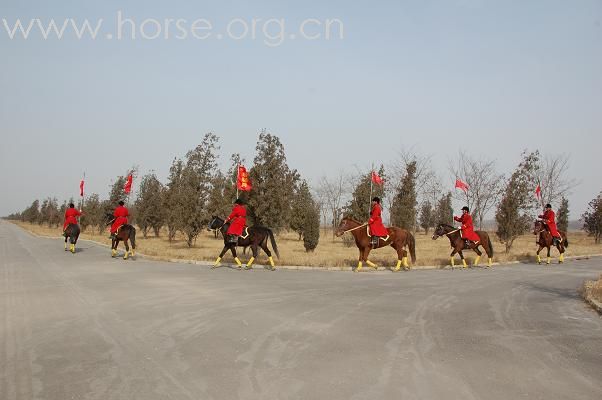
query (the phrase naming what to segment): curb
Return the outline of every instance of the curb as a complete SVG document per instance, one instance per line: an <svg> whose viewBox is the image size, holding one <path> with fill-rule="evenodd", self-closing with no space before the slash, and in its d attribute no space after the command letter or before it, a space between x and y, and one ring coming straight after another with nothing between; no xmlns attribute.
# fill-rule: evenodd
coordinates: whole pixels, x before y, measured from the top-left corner
<svg viewBox="0 0 602 400"><path fill-rule="evenodd" d="M140 256L151 260L182 264L198 265L212 267L213 263L208 261L187 259L164 258L157 256L147 255L143 253L137 252L135 256ZM275 269L316 271L354 271L355 267L347 266L334 267L330 266L321 267L311 266L277 265ZM440 270L471 269L471 265L467 268L463 268L461 264L454 267L448 264L444 266L412 266L410 271L427 270ZM40 235L30 231L14 223L7 221L8 222L34 237L53 239L64 239L64 236L52 236ZM362 273L379 272L393 272L391 267L379 267L375 269L367 266L363 269ZM589 254L587 255L566 256L565 259L585 260L594 257L601 257L602 254ZM525 263L525 261L510 261L502 263L496 262L492 263L492 267L497 266L504 266ZM79 239L83 241L96 244L109 249L110 245L90 239ZM488 269L485 264L481 264L477 268ZM229 263L223 263L222 268L233 264ZM254 266L261 267L266 267L266 265L258 264L254 264ZM597 305L593 308L600 307L602 310L602 304L596 303Z"/></svg>

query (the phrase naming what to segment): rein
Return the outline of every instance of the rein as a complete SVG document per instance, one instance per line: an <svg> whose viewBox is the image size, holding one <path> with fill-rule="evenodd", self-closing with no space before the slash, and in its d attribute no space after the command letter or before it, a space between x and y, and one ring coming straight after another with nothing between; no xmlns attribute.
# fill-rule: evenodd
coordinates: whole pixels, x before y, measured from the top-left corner
<svg viewBox="0 0 602 400"><path fill-rule="evenodd" d="M364 223L364 224L358 226L344 231L343 230L342 234L353 231L368 225L368 223Z"/></svg>

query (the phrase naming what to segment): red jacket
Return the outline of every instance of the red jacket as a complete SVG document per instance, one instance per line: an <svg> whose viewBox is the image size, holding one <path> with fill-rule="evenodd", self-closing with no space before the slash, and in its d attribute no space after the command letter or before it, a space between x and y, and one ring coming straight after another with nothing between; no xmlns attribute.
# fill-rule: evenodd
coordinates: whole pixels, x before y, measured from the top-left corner
<svg viewBox="0 0 602 400"><path fill-rule="evenodd" d="M556 223L555 220L555 214L553 210L549 209L544 211L544 214L537 216L545 223L546 223L549 229L552 236L555 237L560 237L560 235L557 229Z"/></svg>
<svg viewBox="0 0 602 400"><path fill-rule="evenodd" d="M226 234L231 235L242 235L244 228L246 224L246 218L247 212L245 207L239 204L235 204L230 215L227 218L225 222L231 221L231 225L230 225Z"/></svg>
<svg viewBox="0 0 602 400"><path fill-rule="evenodd" d="M118 206L112 215L116 218L111 226L111 233L116 233L119 227L123 225L128 223L128 219L129 213L127 208L123 206Z"/></svg>
<svg viewBox="0 0 602 400"><path fill-rule="evenodd" d="M380 205L377 203L375 203L371 210L370 218L368 222L371 235L385 237L389 234L382 222L381 209Z"/></svg>
<svg viewBox="0 0 602 400"><path fill-rule="evenodd" d="M66 229L69 224L78 224L78 222L77 217L82 215L81 212L74 208L68 208L65 212L64 218L64 222L63 231Z"/></svg>
<svg viewBox="0 0 602 400"><path fill-rule="evenodd" d="M467 239L473 241L479 241L480 239L478 235L474 232L474 228L472 218L470 214L466 213L458 217L454 216L454 220L461 223L461 233L463 239Z"/></svg>

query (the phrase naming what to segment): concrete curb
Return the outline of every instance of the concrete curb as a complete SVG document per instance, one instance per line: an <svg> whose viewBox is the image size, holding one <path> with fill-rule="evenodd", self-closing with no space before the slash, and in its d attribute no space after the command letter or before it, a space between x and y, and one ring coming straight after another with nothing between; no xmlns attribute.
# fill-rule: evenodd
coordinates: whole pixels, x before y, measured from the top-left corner
<svg viewBox="0 0 602 400"><path fill-rule="evenodd" d="M166 258L144 254L137 251L135 257L140 256L144 258L159 261L182 264L198 265L203 266L212 267L213 263L202 260ZM325 267L307 266L281 265L276 265L276 269L315 271L354 271L355 267L347 266L334 267L330 266ZM473 267L463 268L460 264L452 268L450 264L445 266L412 266L410 271L425 270L442 270L469 269ZM14 223L7 221L34 237L54 239L63 239L63 236L49 236L36 234ZM365 265L361 273L387 272L385 271L393 272L391 267L379 267L375 269ZM590 254L586 255L567 256L565 259L574 259L579 260L594 257L601 257L602 254ZM504 263L494 262L491 266L504 266L525 263L525 261L509 261ZM104 243L89 239L79 239L83 241L96 244L108 248L111 247ZM224 263L220 267L236 266L232 263ZM254 268L267 267L266 265L258 264L254 264ZM488 269L485 264L481 264L476 268L484 269ZM405 272L401 268L399 272Z"/></svg>
<svg viewBox="0 0 602 400"><path fill-rule="evenodd" d="M586 302L593 308L601 315L602 315L602 303L601 303L596 300L592 298L585 298Z"/></svg>

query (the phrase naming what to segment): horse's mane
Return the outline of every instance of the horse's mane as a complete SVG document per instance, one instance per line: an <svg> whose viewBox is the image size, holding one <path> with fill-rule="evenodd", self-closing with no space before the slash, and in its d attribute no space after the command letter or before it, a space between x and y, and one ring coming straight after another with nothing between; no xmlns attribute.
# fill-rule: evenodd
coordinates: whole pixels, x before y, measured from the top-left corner
<svg viewBox="0 0 602 400"><path fill-rule="evenodd" d="M343 219L350 220L348 221L354 222L361 225L363 223L353 218L349 215L346 216L344 216Z"/></svg>
<svg viewBox="0 0 602 400"><path fill-rule="evenodd" d="M437 225L453 229L455 229L454 226L444 223L440 223Z"/></svg>

